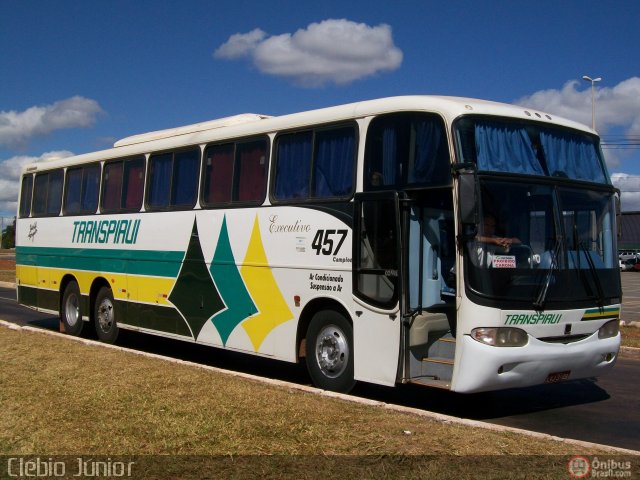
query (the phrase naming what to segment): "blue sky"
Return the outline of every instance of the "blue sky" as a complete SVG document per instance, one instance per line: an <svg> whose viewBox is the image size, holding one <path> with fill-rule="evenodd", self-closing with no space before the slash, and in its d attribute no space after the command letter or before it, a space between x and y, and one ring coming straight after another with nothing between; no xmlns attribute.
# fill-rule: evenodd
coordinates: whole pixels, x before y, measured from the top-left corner
<svg viewBox="0 0 640 480"><path fill-rule="evenodd" d="M373 98L407 94L428 94L468 96L530 106L590 124L591 120L590 84L581 79L583 75L603 78L597 85L597 128L605 140L618 144L625 136L640 144L640 2L632 1L379 1L236 1L0 0L0 216L14 217L20 167L27 162L107 148L124 136L249 112L276 115ZM640 211L640 148L630 149L606 149L607 164L623 192L623 209Z"/></svg>

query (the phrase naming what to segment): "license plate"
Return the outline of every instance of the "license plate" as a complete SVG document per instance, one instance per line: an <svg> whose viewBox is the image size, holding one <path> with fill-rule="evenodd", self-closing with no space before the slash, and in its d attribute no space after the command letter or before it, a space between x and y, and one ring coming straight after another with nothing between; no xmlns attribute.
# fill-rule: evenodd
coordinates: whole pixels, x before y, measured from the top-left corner
<svg viewBox="0 0 640 480"><path fill-rule="evenodd" d="M566 380L568 379L571 372L569 371L561 371L563 372L558 372L552 373L548 375L545 381L545 383L554 383Z"/></svg>

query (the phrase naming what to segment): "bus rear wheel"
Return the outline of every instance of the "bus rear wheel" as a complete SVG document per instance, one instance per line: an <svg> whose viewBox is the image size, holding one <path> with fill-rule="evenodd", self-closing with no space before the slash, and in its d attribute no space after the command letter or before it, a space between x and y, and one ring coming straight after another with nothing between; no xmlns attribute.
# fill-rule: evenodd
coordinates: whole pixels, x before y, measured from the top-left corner
<svg viewBox="0 0 640 480"><path fill-rule="evenodd" d="M97 294L95 302L94 315L96 331L98 337L100 341L113 344L117 339L119 331L116 320L113 295L110 287L101 287Z"/></svg>
<svg viewBox="0 0 640 480"><path fill-rule="evenodd" d="M82 318L81 301L81 296L79 287L76 281L71 281L66 286L63 294L60 312L61 321L63 322L65 332L71 335L78 336L82 333L84 322Z"/></svg>
<svg viewBox="0 0 640 480"><path fill-rule="evenodd" d="M308 370L314 385L323 389L345 393L349 392L355 386L353 355L353 330L351 325L344 316L334 310L325 310L315 314L308 327L306 339L306 361Z"/></svg>

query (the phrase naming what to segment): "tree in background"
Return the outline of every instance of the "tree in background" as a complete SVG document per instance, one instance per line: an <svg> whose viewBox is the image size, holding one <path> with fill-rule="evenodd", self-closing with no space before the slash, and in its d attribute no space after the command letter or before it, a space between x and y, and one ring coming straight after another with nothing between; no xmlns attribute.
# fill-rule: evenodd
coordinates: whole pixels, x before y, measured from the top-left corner
<svg viewBox="0 0 640 480"><path fill-rule="evenodd" d="M1 247L6 249L15 247L15 237L16 217L14 217L12 224L7 225L7 226L2 233L2 238Z"/></svg>

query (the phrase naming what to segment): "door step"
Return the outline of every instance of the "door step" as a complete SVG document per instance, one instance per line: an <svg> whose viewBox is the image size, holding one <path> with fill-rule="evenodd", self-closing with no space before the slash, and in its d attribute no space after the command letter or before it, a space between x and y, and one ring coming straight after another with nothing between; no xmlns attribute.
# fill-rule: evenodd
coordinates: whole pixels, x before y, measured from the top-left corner
<svg viewBox="0 0 640 480"><path fill-rule="evenodd" d="M451 390L451 384L450 380L445 380L430 378L424 378L414 378L409 381L409 383L425 386L438 388L446 390Z"/></svg>
<svg viewBox="0 0 640 480"><path fill-rule="evenodd" d="M434 357L424 357L421 362L424 362L445 365L452 365L454 364L454 360L452 358Z"/></svg>

